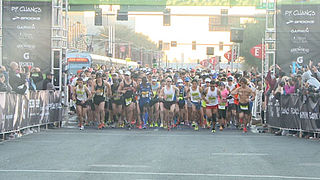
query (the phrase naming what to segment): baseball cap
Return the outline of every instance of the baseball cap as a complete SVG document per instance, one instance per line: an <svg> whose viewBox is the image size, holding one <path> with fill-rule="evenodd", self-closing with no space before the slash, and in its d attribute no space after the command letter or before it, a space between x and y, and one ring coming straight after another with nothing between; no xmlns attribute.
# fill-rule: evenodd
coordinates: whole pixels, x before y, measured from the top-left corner
<svg viewBox="0 0 320 180"><path fill-rule="evenodd" d="M183 80L182 79L178 79L177 83L180 84L178 83L183 83Z"/></svg>
<svg viewBox="0 0 320 180"><path fill-rule="evenodd" d="M131 72L130 71L126 71L125 74L126 75L130 76L131 74Z"/></svg>
<svg viewBox="0 0 320 180"><path fill-rule="evenodd" d="M211 82L211 79L210 78L206 78L205 81L206 82Z"/></svg>
<svg viewBox="0 0 320 180"><path fill-rule="evenodd" d="M189 76L188 78L187 76L185 79L186 82L189 82L190 80Z"/></svg>
<svg viewBox="0 0 320 180"><path fill-rule="evenodd" d="M233 81L233 78L234 77L230 76L226 79L229 81Z"/></svg>

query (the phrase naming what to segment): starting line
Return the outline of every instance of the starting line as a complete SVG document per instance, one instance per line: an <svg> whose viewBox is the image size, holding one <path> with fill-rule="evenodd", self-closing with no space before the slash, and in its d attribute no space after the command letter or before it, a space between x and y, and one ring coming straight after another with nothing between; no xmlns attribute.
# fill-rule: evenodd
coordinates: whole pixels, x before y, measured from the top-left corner
<svg viewBox="0 0 320 180"><path fill-rule="evenodd" d="M12 172L17 173L66 173L71 174L75 173L90 174L109 174L136 175L147 175L168 176L194 176L215 177L232 177L253 178L267 178L288 179L301 179L316 180L320 180L320 177L305 177L293 176L263 175L250 175L222 174L213 174L207 173L209 174L201 173L192 173L166 172L168 173L162 172L164 173L158 172L160 173L154 172L122 172L102 171L86 171L66 170L10 170L0 169L0 173L8 173Z"/></svg>

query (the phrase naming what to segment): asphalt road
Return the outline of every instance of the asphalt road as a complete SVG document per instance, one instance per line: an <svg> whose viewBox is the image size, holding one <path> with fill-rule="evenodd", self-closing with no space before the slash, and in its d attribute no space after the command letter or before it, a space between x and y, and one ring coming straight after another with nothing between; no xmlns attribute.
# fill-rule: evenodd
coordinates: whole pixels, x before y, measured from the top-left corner
<svg viewBox="0 0 320 180"><path fill-rule="evenodd" d="M0 144L0 180L29 179L33 180L42 179L59 179L66 180L78 179L82 180L97 179L113 179L117 180L126 179L137 179L141 180L152 179L192 180L197 179L320 179L320 142L316 140L309 140L290 137L274 136L270 134L257 134L249 133L245 134L236 130L227 130L213 135L207 130L196 132L189 130L175 130L169 131L108 129L104 130L87 129L83 131L62 128L49 130L25 136L21 138L5 142Z"/></svg>

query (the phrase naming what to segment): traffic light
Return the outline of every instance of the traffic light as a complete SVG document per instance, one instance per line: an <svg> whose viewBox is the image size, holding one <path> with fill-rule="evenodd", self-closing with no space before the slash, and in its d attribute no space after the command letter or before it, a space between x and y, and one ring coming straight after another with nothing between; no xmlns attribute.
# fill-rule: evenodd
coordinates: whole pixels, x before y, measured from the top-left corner
<svg viewBox="0 0 320 180"><path fill-rule="evenodd" d="M196 41L192 41L192 50L196 50Z"/></svg>
<svg viewBox="0 0 320 180"><path fill-rule="evenodd" d="M163 41L161 40L159 40L158 45L158 49L161 50L163 49Z"/></svg>
<svg viewBox="0 0 320 180"><path fill-rule="evenodd" d="M224 42L223 44L223 42L219 42L219 51L223 51Z"/></svg>
<svg viewBox="0 0 320 180"><path fill-rule="evenodd" d="M128 11L118 10L117 13L117 21L128 21Z"/></svg>
<svg viewBox="0 0 320 180"><path fill-rule="evenodd" d="M153 67L157 67L158 63L157 65L157 59L153 59L152 63L153 61Z"/></svg>
<svg viewBox="0 0 320 180"><path fill-rule="evenodd" d="M177 41L171 41L171 47L177 47Z"/></svg>
<svg viewBox="0 0 320 180"><path fill-rule="evenodd" d="M163 13L163 26L171 26L171 10L169 9L165 9Z"/></svg>
<svg viewBox="0 0 320 180"><path fill-rule="evenodd" d="M102 9L101 8L97 8L96 10L95 8L95 14L94 25L97 26L102 26Z"/></svg>
<svg viewBox="0 0 320 180"><path fill-rule="evenodd" d="M221 25L226 26L228 25L228 9L221 9Z"/></svg>
<svg viewBox="0 0 320 180"><path fill-rule="evenodd" d="M214 55L214 47L207 47L207 55Z"/></svg>

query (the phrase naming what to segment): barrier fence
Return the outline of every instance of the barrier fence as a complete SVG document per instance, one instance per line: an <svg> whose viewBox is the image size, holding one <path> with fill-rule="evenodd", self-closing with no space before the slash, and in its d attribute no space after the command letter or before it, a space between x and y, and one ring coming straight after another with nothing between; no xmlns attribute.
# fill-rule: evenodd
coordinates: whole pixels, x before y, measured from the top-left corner
<svg viewBox="0 0 320 180"><path fill-rule="evenodd" d="M0 134L2 134L13 131L17 131L27 127L38 126L62 121L62 114L61 95L60 91L29 91L26 95L22 95L13 93L0 93Z"/></svg>
<svg viewBox="0 0 320 180"><path fill-rule="evenodd" d="M267 106L267 115L266 119L269 126L278 128L289 129L308 132L316 133L320 133L320 101L319 96L309 95L299 95L296 94L292 95L282 95L279 100L274 97L270 97Z"/></svg>

